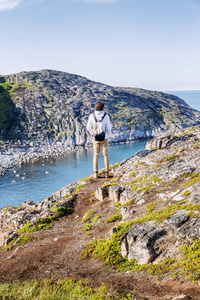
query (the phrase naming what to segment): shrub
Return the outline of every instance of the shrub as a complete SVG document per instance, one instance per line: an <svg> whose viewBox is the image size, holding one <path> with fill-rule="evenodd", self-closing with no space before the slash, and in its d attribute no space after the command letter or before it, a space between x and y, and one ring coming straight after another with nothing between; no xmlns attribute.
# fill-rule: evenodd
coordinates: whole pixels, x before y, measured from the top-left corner
<svg viewBox="0 0 200 300"><path fill-rule="evenodd" d="M192 193L188 190L187 190L183 193L184 196L188 196Z"/></svg>
<svg viewBox="0 0 200 300"><path fill-rule="evenodd" d="M86 223L83 229L85 231L90 231L92 229L92 225L87 223L87 225Z"/></svg>
<svg viewBox="0 0 200 300"><path fill-rule="evenodd" d="M87 222L91 217L94 212L90 210L86 213L86 214L84 218L82 220L83 223Z"/></svg>
<svg viewBox="0 0 200 300"><path fill-rule="evenodd" d="M93 224L95 224L101 217L101 215L98 215L94 217L92 223Z"/></svg>
<svg viewBox="0 0 200 300"><path fill-rule="evenodd" d="M133 178L132 177L136 176L136 172L130 172L129 174L129 178Z"/></svg>
<svg viewBox="0 0 200 300"><path fill-rule="evenodd" d="M65 207L61 206L59 207L55 207L53 210L53 212L57 215L55 216L61 217L69 213L70 211L71 213L71 209L69 207Z"/></svg>
<svg viewBox="0 0 200 300"><path fill-rule="evenodd" d="M185 275L186 273L187 278L191 279L194 283L197 283L200 278L200 240L195 240L192 246L183 245L180 249L182 252L183 257L181 262L181 266L184 271Z"/></svg>

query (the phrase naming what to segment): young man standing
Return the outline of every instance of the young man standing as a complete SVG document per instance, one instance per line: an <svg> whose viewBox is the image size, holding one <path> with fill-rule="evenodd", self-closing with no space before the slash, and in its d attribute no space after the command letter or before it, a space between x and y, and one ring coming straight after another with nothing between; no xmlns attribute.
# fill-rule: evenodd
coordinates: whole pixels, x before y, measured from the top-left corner
<svg viewBox="0 0 200 300"><path fill-rule="evenodd" d="M102 148L103 158L104 156L105 173L105 177L108 178L109 176L109 167L108 146L108 136L110 135L112 127L109 116L104 112L104 105L101 101L97 101L95 104L95 109L94 113L90 114L87 125L87 129L93 137L94 138L93 142L94 152L93 164L94 172L94 178L98 178L98 160L100 151Z"/></svg>

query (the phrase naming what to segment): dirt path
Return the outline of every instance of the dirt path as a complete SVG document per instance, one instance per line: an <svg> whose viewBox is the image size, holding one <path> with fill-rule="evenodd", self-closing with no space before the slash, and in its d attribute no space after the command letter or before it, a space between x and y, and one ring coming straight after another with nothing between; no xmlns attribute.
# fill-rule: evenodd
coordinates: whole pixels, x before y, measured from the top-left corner
<svg viewBox="0 0 200 300"><path fill-rule="evenodd" d="M39 279L72 277L78 279L86 278L93 288L100 286L102 282L108 283L113 288L113 293L118 292L123 293L130 292L134 294L137 300L148 299L169 299L174 296L184 294L189 296L193 299L200 299L200 288L189 282L178 282L171 279L163 281L157 281L155 277L141 273L135 274L128 272L125 274L119 274L115 268L107 266L101 261L92 259L81 259L81 253L85 246L93 239L108 238L111 230L115 226L111 223L105 223L101 222L93 229L91 234L87 235L83 230L84 224L81 220L88 210L91 210L102 215L102 220L108 216L115 208L107 198L102 202L98 201L90 202L91 194L106 181L104 177L98 179L89 181L80 191L76 200L75 207L73 214L62 218L51 228L42 233L40 232L35 233L36 239L23 246L21 246L8 252L0 250L0 282L10 282L16 280L20 280Z"/></svg>

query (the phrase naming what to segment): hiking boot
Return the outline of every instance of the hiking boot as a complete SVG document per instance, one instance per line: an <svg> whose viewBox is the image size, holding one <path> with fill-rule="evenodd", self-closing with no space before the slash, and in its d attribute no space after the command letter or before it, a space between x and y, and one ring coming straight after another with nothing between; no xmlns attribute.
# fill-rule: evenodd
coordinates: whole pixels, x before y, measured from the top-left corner
<svg viewBox="0 0 200 300"><path fill-rule="evenodd" d="M93 178L97 179L99 176L98 175L98 171L93 174Z"/></svg>
<svg viewBox="0 0 200 300"><path fill-rule="evenodd" d="M105 174L105 178L109 178L109 171L106 171Z"/></svg>

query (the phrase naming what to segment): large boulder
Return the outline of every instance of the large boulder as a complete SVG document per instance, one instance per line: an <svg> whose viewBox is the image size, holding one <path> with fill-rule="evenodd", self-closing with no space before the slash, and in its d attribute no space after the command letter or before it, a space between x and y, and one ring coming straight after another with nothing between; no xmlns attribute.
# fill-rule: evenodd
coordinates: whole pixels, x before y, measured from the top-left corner
<svg viewBox="0 0 200 300"><path fill-rule="evenodd" d="M124 257L128 255L128 260L135 259L138 261L138 264L146 264L153 261L157 256L158 255L155 250L154 247L155 242L162 236L167 234L166 230L165 230L161 227L159 228L154 220L143 224L137 224L132 226L129 231L123 238L121 248L121 255Z"/></svg>

